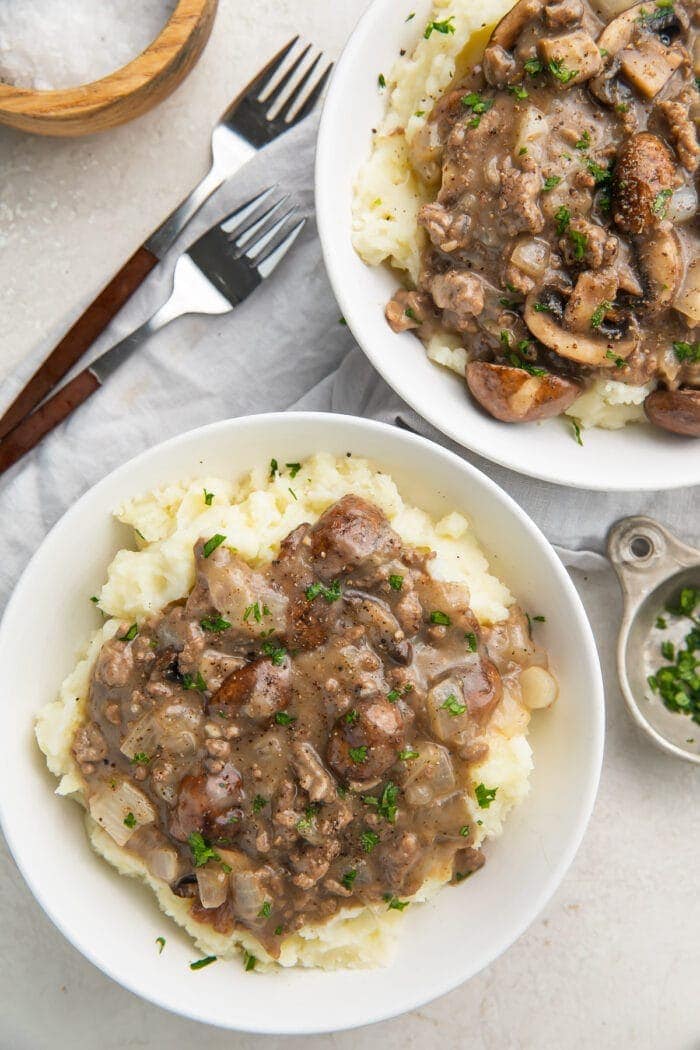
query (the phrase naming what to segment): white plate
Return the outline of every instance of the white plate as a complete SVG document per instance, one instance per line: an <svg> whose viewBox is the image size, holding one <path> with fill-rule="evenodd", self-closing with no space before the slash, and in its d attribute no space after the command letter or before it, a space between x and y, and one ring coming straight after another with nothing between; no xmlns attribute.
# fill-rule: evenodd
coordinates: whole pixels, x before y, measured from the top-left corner
<svg viewBox="0 0 700 1050"><path fill-rule="evenodd" d="M457 986L498 956L526 929L557 887L576 852L591 812L600 772L603 742L603 690L592 633L575 590L551 546L520 508L492 482L451 452L396 428L349 417L292 412L225 421L186 433L138 456L93 487L62 517L33 557L13 595L0 628L0 665L3 669L4 719L0 743L0 817L10 848L34 895L61 931L94 964L130 990L168 1009L211 1024L261 1033L314 1033L363 1025L410 1010ZM200 955L185 934L160 912L153 897L137 882L120 876L89 849L79 806L52 794L57 782L48 773L33 736L33 717L55 693L101 618L88 600L104 579L106 567L119 547L130 541L129 531L112 519L111 511L128 497L164 483L199 475L237 476L255 464L268 464L272 457L298 460L318 450L368 456L396 478L404 497L437 516L455 508L468 514L491 557L491 564L528 608L548 617L541 631L561 683L561 696L553 710L533 717L534 770L531 794L509 820L503 837L488 848L486 868L462 886L445 889L431 904L407 910L397 961L388 969L347 972L289 971L278 974L245 973L239 961L219 962L195 973L187 965ZM156 937L168 940L162 955L157 955Z"/></svg>
<svg viewBox="0 0 700 1050"><path fill-rule="evenodd" d="M700 441L675 437L643 422L617 431L585 430L583 448L575 442L570 424L559 418L538 423L511 425L492 420L471 401L462 378L429 361L419 341L411 333L393 334L384 317L385 304L401 282L388 267L371 268L363 263L351 245L351 204L353 180L371 150L372 130L382 118L388 94L377 90L378 73L389 74L401 48L412 49L423 32L431 6L429 1L374 0L356 27L334 71L322 115L318 139L316 169L316 203L319 232L328 274L345 320L375 368L408 404L450 438L491 460L522 473L567 486L607 490L655 490L700 483ZM417 13L410 22L404 21L411 10Z"/></svg>

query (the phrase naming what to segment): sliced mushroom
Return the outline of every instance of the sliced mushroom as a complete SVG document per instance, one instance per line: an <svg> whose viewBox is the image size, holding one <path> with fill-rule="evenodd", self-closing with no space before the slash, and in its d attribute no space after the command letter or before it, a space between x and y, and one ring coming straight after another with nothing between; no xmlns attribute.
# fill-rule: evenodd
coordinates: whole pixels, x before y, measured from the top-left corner
<svg viewBox="0 0 700 1050"><path fill-rule="evenodd" d="M669 148L661 138L649 132L642 132L627 139L619 153L613 183L613 219L619 227L628 232L638 234L656 227L662 222L677 180L674 158Z"/></svg>
<svg viewBox="0 0 700 1050"><path fill-rule="evenodd" d="M618 283L614 270L607 269L596 271L586 271L580 274L564 311L564 322L569 330L579 332L590 332L592 327L601 327L602 317L596 326L592 326L596 313L602 310L605 304L612 304L617 293Z"/></svg>
<svg viewBox="0 0 700 1050"><path fill-rule="evenodd" d="M467 365L466 380L472 395L489 414L504 422L523 422L539 420L558 415L571 405L582 391L578 384L550 373L540 376L534 376L520 368L474 360Z"/></svg>
<svg viewBox="0 0 700 1050"><path fill-rule="evenodd" d="M656 425L675 434L700 438L700 390L684 388L677 390L657 390L648 395L644 403L644 409L648 419Z"/></svg>
<svg viewBox="0 0 700 1050"><path fill-rule="evenodd" d="M544 37L538 41L537 48L540 58L551 68L559 67L564 74L556 79L557 87L568 89L593 77L600 73L603 63L598 46L592 36L584 30L576 30L569 33L551 37Z"/></svg>
<svg viewBox="0 0 700 1050"><path fill-rule="evenodd" d="M531 293L526 301L524 319L530 331L538 340L561 356L590 367L614 367L618 358L626 359L637 346L639 339L637 325L629 318L625 318L622 326L611 330L609 326L603 326L594 333L585 334L568 330L554 312L535 308L542 302L542 295Z"/></svg>
<svg viewBox="0 0 700 1050"><path fill-rule="evenodd" d="M691 324L696 325L700 324L700 255L696 255L691 262L686 272L684 281L673 303L674 308L686 316Z"/></svg>
<svg viewBox="0 0 700 1050"><path fill-rule="evenodd" d="M608 105L613 105L621 100L617 80L618 73L622 72L626 79L647 97L654 97L680 64L677 60L680 53L665 46L670 34L684 30L688 24L687 17L683 11L675 9L673 5L667 8L649 8L649 4L639 3L624 11L606 26L597 41L597 46L605 57L605 70L589 82L589 89L598 99Z"/></svg>
<svg viewBox="0 0 700 1050"><path fill-rule="evenodd" d="M662 312L673 302L683 273L683 258L677 234L671 229L662 228L654 231L637 242L637 250L638 260L645 287L645 294L640 308L649 316Z"/></svg>

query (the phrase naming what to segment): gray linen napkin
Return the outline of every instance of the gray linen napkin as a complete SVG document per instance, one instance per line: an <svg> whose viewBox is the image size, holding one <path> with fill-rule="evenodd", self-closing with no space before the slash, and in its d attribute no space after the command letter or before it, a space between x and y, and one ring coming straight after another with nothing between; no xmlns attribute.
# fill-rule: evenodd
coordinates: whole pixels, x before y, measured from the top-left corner
<svg viewBox="0 0 700 1050"><path fill-rule="evenodd" d="M168 296L173 265L183 247L246 198L274 182L294 195L310 219L293 252L272 277L232 314L222 317L188 316L174 322L151 339L137 355L63 425L0 479L0 512L5 551L0 568L0 608L4 605L29 556L52 525L80 494L118 464L170 436L213 420L250 413L299 408L351 413L394 422L399 418L414 430L451 447L503 486L540 526L551 541L565 548L589 548L602 552L607 529L614 520L629 513L650 513L692 543L697 525L697 490L636 494L582 492L536 481L495 465L450 443L406 406L379 377L339 321L339 312L325 273L313 217L313 159L317 122L311 119L270 146L216 194L95 346L97 354L142 322ZM8 405L19 388L63 332L55 330L4 385L0 405ZM84 307L82 300L65 320L65 329Z"/></svg>

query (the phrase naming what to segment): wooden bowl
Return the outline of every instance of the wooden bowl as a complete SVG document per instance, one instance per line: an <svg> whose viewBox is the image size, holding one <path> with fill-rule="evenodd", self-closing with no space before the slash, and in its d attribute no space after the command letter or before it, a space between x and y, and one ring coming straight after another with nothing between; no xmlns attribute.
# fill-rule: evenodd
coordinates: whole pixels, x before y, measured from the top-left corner
<svg viewBox="0 0 700 1050"><path fill-rule="evenodd" d="M20 88L0 83L0 122L31 133L53 136L74 137L89 134L122 124L146 112L169 95L192 69L210 36L218 0L179 0L177 6L161 32L151 44L131 62L102 79L69 89L46 91Z"/></svg>

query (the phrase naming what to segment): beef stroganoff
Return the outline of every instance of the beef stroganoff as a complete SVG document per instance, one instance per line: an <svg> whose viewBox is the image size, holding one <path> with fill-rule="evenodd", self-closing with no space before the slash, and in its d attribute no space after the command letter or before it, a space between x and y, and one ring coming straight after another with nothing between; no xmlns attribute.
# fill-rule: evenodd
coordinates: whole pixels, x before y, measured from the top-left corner
<svg viewBox="0 0 700 1050"><path fill-rule="evenodd" d="M387 961L402 912L446 882L460 883L485 863L484 842L500 833L508 811L525 796L532 759L526 736L531 710L552 704L558 689L536 635L540 613L526 614L490 570L466 519L455 512L434 523L423 511L404 503L393 481L366 461L319 455L303 463L277 463L237 483L209 478L165 488L131 501L118 515L136 530L139 550L118 552L96 601L108 619L57 699L39 715L37 734L51 770L62 778L59 790L84 804L90 841L122 873L141 876L153 887L164 910L187 928L203 951L221 958L245 951L245 965L370 966Z"/></svg>

